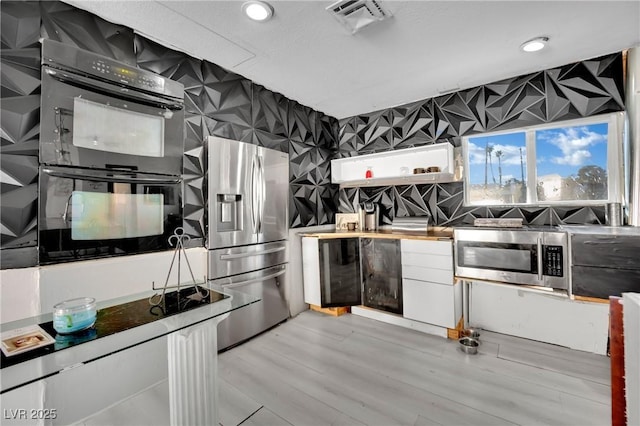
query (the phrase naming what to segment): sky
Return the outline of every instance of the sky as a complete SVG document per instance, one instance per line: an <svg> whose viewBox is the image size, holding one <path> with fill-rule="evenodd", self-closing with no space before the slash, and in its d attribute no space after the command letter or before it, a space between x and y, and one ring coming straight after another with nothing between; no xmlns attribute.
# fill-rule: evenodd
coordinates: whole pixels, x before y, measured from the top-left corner
<svg viewBox="0 0 640 426"><path fill-rule="evenodd" d="M537 171L538 177L550 174L558 174L564 177L577 174L580 168L589 165L595 165L607 169L607 137L608 127L606 123L583 126L579 126L541 130L536 131L536 143ZM502 183L511 178L522 180L522 167L526 178L526 132L518 132L509 134L470 137L468 145L470 180L472 184L483 184L485 177L485 146L493 146L491 161L493 168L493 174L490 166L487 167L488 183L499 182L499 162L502 169ZM496 152L502 152L500 162L496 156Z"/></svg>

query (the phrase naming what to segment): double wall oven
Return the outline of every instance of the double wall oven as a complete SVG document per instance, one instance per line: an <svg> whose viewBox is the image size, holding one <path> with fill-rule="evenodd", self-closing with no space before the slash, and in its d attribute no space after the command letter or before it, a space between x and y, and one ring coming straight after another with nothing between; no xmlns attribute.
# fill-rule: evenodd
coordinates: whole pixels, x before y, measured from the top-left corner
<svg viewBox="0 0 640 426"><path fill-rule="evenodd" d="M564 290L569 290L567 243L567 234L550 229L530 228L513 229L458 228L454 229L455 250L455 276L472 280L484 280L545 287Z"/></svg>
<svg viewBox="0 0 640 426"><path fill-rule="evenodd" d="M182 223L182 163L184 132L183 86L177 82L114 60L50 40L44 40L42 58L41 132L40 137L39 255L41 264L141 253L168 249L168 236Z"/></svg>

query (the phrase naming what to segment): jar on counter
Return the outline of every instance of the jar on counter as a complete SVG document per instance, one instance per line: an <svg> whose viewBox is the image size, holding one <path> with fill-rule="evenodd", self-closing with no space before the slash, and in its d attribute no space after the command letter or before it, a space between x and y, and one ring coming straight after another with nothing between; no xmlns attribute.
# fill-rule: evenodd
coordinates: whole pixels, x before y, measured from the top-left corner
<svg viewBox="0 0 640 426"><path fill-rule="evenodd" d="M367 167L367 169L365 173L365 178L368 179L372 178L373 176L372 167Z"/></svg>

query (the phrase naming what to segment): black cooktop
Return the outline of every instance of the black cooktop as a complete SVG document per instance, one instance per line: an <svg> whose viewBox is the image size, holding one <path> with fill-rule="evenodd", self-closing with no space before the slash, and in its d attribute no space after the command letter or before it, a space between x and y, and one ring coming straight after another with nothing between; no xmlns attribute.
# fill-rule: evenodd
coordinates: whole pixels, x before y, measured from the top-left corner
<svg viewBox="0 0 640 426"><path fill-rule="evenodd" d="M147 297L118 305L101 309L97 313L97 318L94 326L86 330L70 334L59 334L54 330L52 321L38 324L55 339L55 343L39 348L9 357L2 353L0 368L12 366L22 362L117 333L128 329L146 324L228 298L229 296L198 286L198 291L192 286L179 290L166 293L163 302L157 306L152 306Z"/></svg>

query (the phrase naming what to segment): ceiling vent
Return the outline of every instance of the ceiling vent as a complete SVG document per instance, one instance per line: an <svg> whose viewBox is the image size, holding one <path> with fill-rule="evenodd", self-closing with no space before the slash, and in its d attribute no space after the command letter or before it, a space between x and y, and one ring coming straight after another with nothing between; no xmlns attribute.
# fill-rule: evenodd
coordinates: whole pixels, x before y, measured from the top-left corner
<svg viewBox="0 0 640 426"><path fill-rule="evenodd" d="M379 0L341 0L326 8L331 14L353 34L364 27L374 23L382 21L391 17L391 13L387 10L383 8Z"/></svg>

